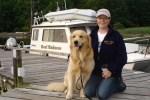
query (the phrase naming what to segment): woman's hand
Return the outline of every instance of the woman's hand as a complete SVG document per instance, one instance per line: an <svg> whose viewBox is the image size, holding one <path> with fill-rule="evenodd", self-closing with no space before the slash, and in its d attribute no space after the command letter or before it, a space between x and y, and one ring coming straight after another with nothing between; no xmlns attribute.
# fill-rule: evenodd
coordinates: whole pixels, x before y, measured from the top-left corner
<svg viewBox="0 0 150 100"><path fill-rule="evenodd" d="M112 74L108 69L104 69L106 70L103 70L102 75L103 78L109 78Z"/></svg>

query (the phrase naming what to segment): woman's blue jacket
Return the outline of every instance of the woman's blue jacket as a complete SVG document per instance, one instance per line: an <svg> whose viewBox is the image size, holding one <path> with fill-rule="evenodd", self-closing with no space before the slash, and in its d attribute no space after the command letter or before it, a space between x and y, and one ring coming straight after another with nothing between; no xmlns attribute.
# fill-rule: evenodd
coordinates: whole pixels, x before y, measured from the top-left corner
<svg viewBox="0 0 150 100"><path fill-rule="evenodd" d="M106 65L107 69L112 72L112 76L117 77L121 77L122 70L123 66L127 63L127 54L125 44L123 38L119 32L115 30L110 27L109 26L109 30L107 34L101 44L100 53L98 53L98 37L97 33L99 29L99 28L97 25L91 32L91 34L90 34L92 46L94 53L95 67L92 74L99 75L103 74L102 73L101 67L104 65Z"/></svg>

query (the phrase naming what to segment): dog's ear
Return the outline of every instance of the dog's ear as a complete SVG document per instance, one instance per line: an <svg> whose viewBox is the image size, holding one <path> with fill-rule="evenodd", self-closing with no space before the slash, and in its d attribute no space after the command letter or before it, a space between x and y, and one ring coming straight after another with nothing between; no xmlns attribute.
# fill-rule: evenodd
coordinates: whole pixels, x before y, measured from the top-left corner
<svg viewBox="0 0 150 100"><path fill-rule="evenodd" d="M91 38L88 34L87 38L88 36L88 44L91 49Z"/></svg>
<svg viewBox="0 0 150 100"><path fill-rule="evenodd" d="M71 42L72 38L71 40L72 36L71 34L69 38L70 40L70 44Z"/></svg>

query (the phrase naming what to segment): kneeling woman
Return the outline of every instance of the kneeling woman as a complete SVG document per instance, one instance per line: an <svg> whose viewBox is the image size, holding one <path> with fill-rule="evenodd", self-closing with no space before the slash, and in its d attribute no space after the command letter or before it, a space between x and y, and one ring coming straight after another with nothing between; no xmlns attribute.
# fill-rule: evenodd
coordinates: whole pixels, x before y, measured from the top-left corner
<svg viewBox="0 0 150 100"><path fill-rule="evenodd" d="M111 17L110 12L106 9L100 9L97 13L96 18L98 26L93 29L90 35L92 40L92 46L94 53L95 67L91 76L89 80L86 85L85 90L85 95L90 98L95 96L101 100L106 100L108 97L117 92L121 92L125 90L126 88L126 86L121 77L122 71L123 66L126 64L127 60L127 56L125 44L123 40L123 38L119 32L111 28L109 24L111 19Z"/></svg>

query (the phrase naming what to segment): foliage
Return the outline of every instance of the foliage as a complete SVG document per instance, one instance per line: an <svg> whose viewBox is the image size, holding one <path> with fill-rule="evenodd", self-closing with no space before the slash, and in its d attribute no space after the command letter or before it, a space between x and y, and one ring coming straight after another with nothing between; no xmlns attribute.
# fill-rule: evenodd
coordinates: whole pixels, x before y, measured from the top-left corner
<svg viewBox="0 0 150 100"><path fill-rule="evenodd" d="M136 27L132 28L128 28L122 29L118 29L118 31L124 34L150 34L150 27Z"/></svg>
<svg viewBox="0 0 150 100"><path fill-rule="evenodd" d="M114 25L114 29L124 29L124 25L120 22L116 22Z"/></svg>
<svg viewBox="0 0 150 100"><path fill-rule="evenodd" d="M111 16L111 20L112 19L110 24L113 26L114 25L118 22L122 23L126 28L130 27L145 26L150 26L150 4L149 0L66 0L66 8L69 9L73 8L86 9L92 9L96 11L97 11L101 8L106 8L110 10L112 18ZM40 16L43 14L45 14L51 11L53 12L56 11L56 2L60 3L59 4L60 10L65 10L65 7L64 0L0 0L0 32L6 32L25 31L30 31L31 19L31 3L32 5L33 11L33 15L37 14Z"/></svg>

